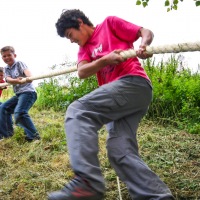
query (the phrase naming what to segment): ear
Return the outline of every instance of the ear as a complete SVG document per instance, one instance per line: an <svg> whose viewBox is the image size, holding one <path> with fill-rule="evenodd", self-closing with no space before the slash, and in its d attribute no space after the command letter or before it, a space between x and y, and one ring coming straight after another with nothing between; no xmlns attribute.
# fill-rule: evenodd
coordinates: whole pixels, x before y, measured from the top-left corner
<svg viewBox="0 0 200 200"><path fill-rule="evenodd" d="M79 23L79 25L82 25L83 23L82 19L80 18L77 19L77 20Z"/></svg>

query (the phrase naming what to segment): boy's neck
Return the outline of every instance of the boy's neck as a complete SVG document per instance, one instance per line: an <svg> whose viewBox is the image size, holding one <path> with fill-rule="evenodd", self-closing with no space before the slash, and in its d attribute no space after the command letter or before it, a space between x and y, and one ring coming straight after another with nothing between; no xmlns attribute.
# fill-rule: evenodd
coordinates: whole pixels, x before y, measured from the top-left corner
<svg viewBox="0 0 200 200"><path fill-rule="evenodd" d="M17 61L14 61L11 65L8 65L11 69L12 67L15 63Z"/></svg>

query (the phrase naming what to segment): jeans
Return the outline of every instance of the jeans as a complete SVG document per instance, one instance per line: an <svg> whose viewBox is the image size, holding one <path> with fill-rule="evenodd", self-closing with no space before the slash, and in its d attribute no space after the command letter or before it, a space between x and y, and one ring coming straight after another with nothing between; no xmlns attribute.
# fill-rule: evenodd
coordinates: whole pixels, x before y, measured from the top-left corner
<svg viewBox="0 0 200 200"><path fill-rule="evenodd" d="M34 125L28 113L29 110L33 105L37 99L37 93L35 92L23 92L25 93L18 94L0 105L0 138L5 137L10 137L12 136L14 131L13 129L13 125L12 114L14 114L15 123L24 129L24 132L27 138L32 139L36 137L38 135L37 130Z"/></svg>

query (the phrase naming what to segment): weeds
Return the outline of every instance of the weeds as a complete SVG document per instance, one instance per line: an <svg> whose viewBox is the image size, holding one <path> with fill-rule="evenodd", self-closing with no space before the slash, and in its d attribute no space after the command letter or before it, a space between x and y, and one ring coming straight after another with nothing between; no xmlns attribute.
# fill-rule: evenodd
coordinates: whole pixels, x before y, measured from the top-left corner
<svg viewBox="0 0 200 200"><path fill-rule="evenodd" d="M42 140L31 143L27 143L24 139L23 131L19 128L15 126L15 133L13 137L2 141L0 147L0 200L45 200L48 192L62 188L64 184L70 180L74 175L70 168L69 157L67 152L65 135L64 130L64 112L56 112L52 110L48 111L39 111L35 106L30 113L32 118L41 134ZM200 140L199 135L189 134L170 126L164 127L147 120L143 120L139 128L138 135L138 139L141 155L143 159L153 171L155 171L170 188L177 200L197 200L200 196L200 151ZM107 191L105 200L115 200L119 199L119 194L117 186L117 177L108 160L105 145L107 133L103 127L99 132L99 148L100 146L99 159L101 164L102 172L105 178ZM126 187L121 181L121 192L123 200L130 200Z"/></svg>

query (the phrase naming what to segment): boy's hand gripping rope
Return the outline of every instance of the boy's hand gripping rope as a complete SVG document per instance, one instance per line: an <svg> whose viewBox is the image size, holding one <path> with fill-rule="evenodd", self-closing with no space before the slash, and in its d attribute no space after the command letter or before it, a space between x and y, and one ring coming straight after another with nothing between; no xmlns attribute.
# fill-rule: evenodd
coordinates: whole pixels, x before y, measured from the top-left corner
<svg viewBox="0 0 200 200"><path fill-rule="evenodd" d="M146 47L146 52L149 54L153 54L170 53L176 53L185 52L200 51L200 42L195 42L197 43L183 43L170 45L156 46L153 47L149 46ZM128 59L126 58L136 57L136 51L132 49L128 49L130 50L123 51L119 54L121 54L123 58Z"/></svg>
<svg viewBox="0 0 200 200"><path fill-rule="evenodd" d="M197 42L183 43L169 45L155 46L154 47L148 46L146 47L146 51L148 54L152 54L171 53L190 52L195 51L200 51L200 43L198 40ZM21 83L25 83L26 82L45 78L49 78L51 77L60 75L72 72L77 71L77 66L75 65L76 66L69 67L63 70L46 74L24 78L21 81ZM125 59L138 56L136 54L137 51L133 49L128 49L130 50L127 50L120 52L120 55ZM0 86L0 88L3 87L11 85L10 83L1 83Z"/></svg>

